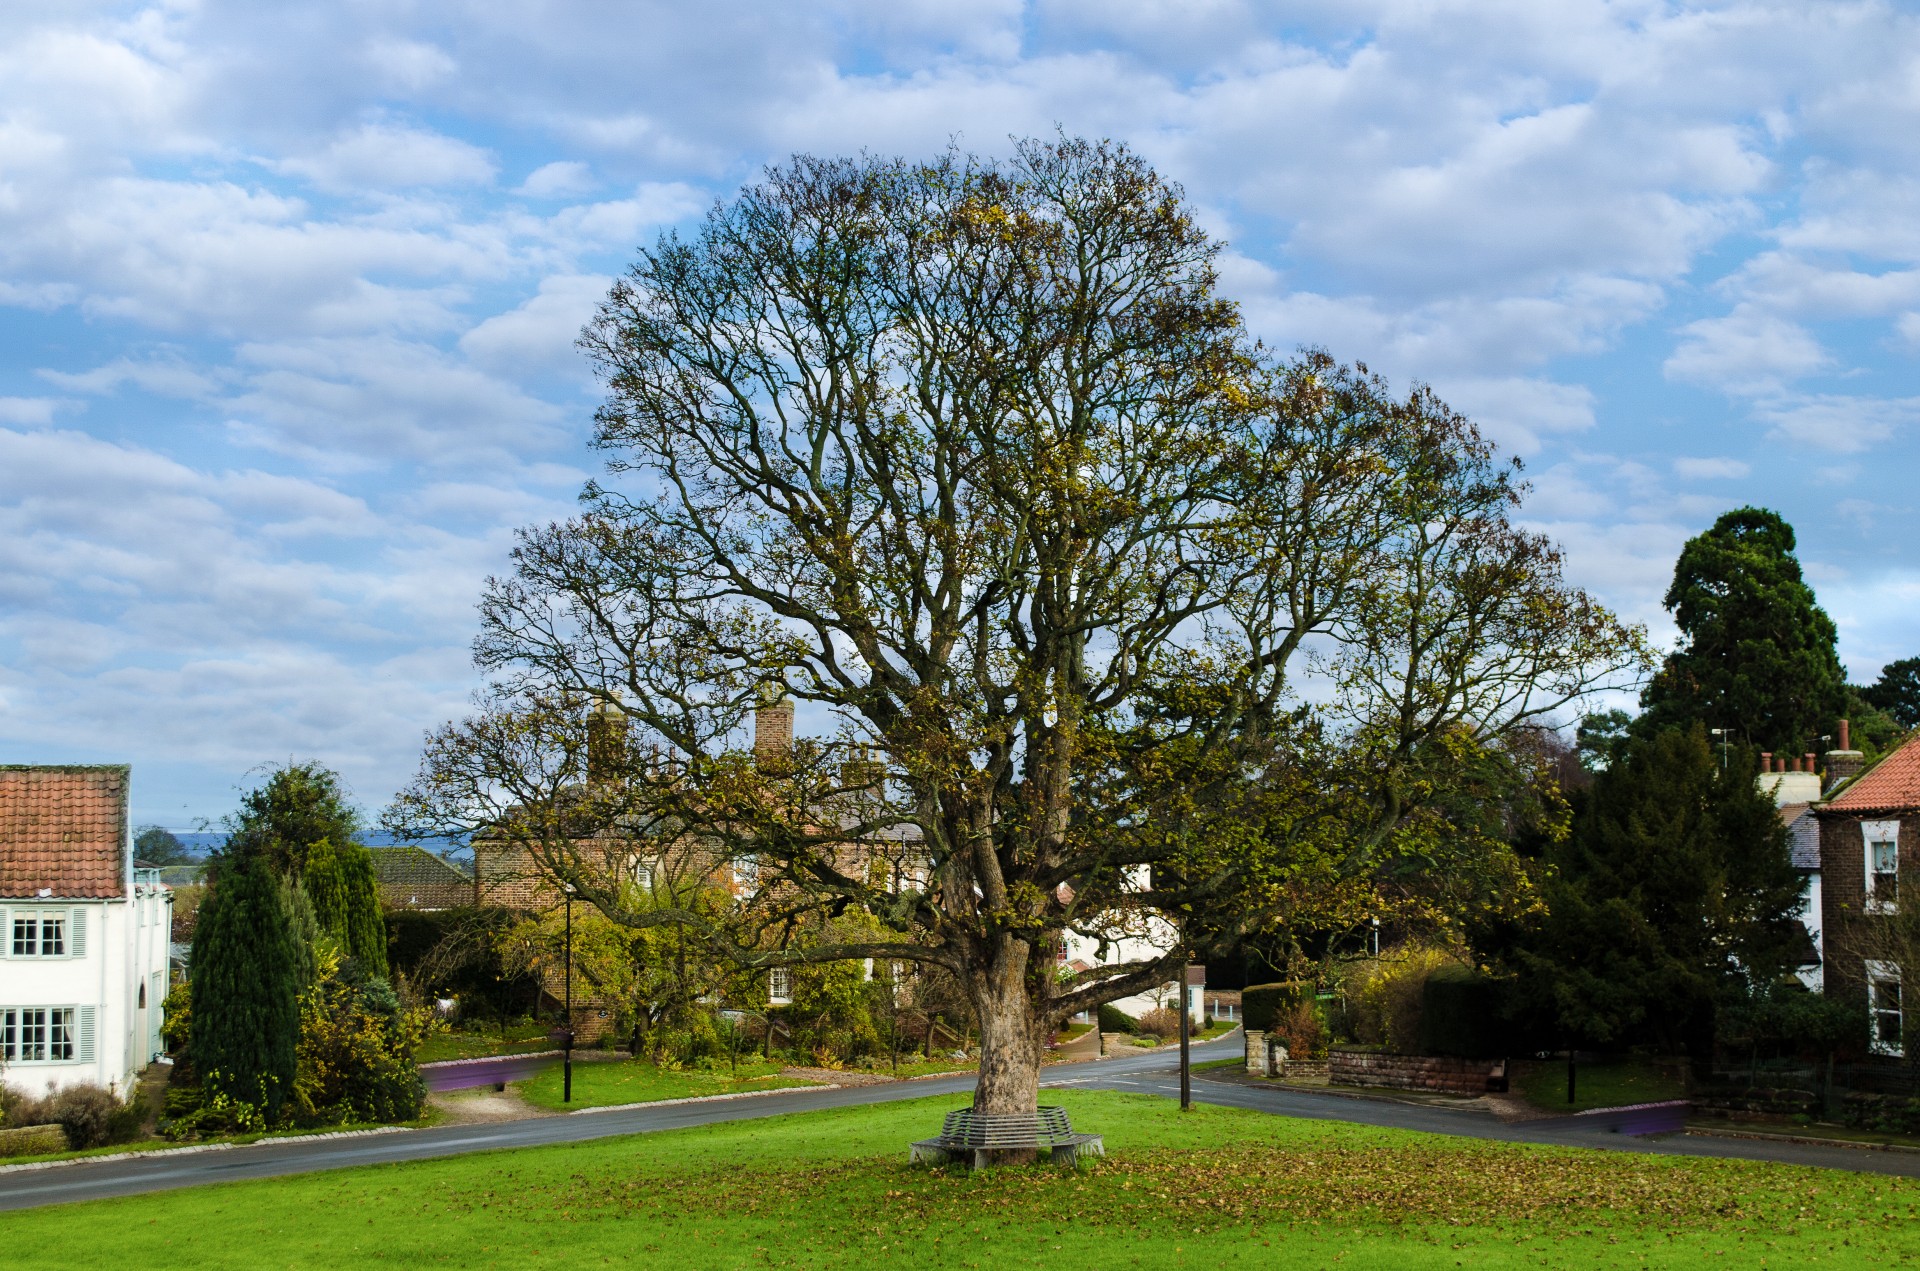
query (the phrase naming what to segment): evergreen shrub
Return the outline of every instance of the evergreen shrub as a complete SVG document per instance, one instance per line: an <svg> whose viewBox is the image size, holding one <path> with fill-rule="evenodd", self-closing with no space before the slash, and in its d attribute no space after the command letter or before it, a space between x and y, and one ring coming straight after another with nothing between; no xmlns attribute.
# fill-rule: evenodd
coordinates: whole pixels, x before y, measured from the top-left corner
<svg viewBox="0 0 1920 1271"><path fill-rule="evenodd" d="M1297 980L1248 986L1242 993L1242 1021L1245 1028L1257 1031L1273 1031L1276 1020L1290 1015L1301 1002L1307 999L1308 987Z"/></svg>
<svg viewBox="0 0 1920 1271"><path fill-rule="evenodd" d="M1503 983L1466 966L1450 965L1436 968L1423 984L1418 1051L1422 1054L1472 1059L1496 1058L1508 1053L1508 1040L1502 1019Z"/></svg>
<svg viewBox="0 0 1920 1271"><path fill-rule="evenodd" d="M1102 1004L1098 1009L1098 1025L1101 1032L1136 1034L1140 1031L1138 1022L1119 1008L1111 1004Z"/></svg>

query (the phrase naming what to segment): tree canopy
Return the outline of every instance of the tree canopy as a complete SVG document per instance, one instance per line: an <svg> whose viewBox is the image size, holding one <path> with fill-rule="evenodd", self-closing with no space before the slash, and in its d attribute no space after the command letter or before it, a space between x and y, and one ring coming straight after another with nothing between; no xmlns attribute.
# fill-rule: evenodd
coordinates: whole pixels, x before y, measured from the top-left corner
<svg viewBox="0 0 1920 1271"><path fill-rule="evenodd" d="M200 909L190 960L193 1009L189 1053L204 1090L263 1110L271 1124L293 1092L299 1027L300 957L279 881L265 857L239 857L223 854L215 859L213 885Z"/></svg>
<svg viewBox="0 0 1920 1271"><path fill-rule="evenodd" d="M1908 729L1920 728L1920 656L1897 660L1885 666L1876 682L1864 692L1867 700L1890 716L1900 727Z"/></svg>
<svg viewBox="0 0 1920 1271"><path fill-rule="evenodd" d="M150 825L139 828L134 838L135 858L148 866L161 867L191 863L195 858L175 834L160 826Z"/></svg>
<svg viewBox="0 0 1920 1271"><path fill-rule="evenodd" d="M1067 970L1055 961L1067 930L1109 942L1160 921L1235 914L1207 937L1229 941L1301 891L1300 859L1337 878L1366 872L1384 855L1445 846L1443 835L1404 841L1443 780L1642 658L1641 638L1562 578L1557 549L1509 520L1524 487L1472 425L1423 388L1398 397L1377 377L1316 351L1281 361L1253 342L1216 284L1217 251L1175 188L1122 146L1066 139L1022 143L1008 163L951 153L933 161L795 159L714 212L692 238L664 237L615 286L582 340L610 389L596 425L609 477L587 488L576 520L528 529L483 600L476 660L494 677L474 716L437 732L395 815L411 827L479 831L515 842L618 923L694 923L750 963L896 958L949 972L972 1000L983 1031L979 1107L1032 1108L1044 1039L1065 1015L1166 982L1185 950ZM753 868L731 932L683 909L630 909L607 849L660 853L691 840ZM756 702L797 698L817 736L756 764L737 743ZM624 765L589 772L584 707L615 704L633 723ZM871 917L877 936L797 948L783 939L810 912Z"/></svg>
<svg viewBox="0 0 1920 1271"><path fill-rule="evenodd" d="M1846 681L1836 651L1836 628L1802 577L1792 528L1775 512L1746 506L1721 515L1709 530L1689 540L1680 554L1664 602L1680 629L1683 641L1644 690L1638 728L1645 733L1693 724L1733 730L1733 735L1762 750L1793 755L1816 749L1817 738L1830 734L1846 709Z"/></svg>

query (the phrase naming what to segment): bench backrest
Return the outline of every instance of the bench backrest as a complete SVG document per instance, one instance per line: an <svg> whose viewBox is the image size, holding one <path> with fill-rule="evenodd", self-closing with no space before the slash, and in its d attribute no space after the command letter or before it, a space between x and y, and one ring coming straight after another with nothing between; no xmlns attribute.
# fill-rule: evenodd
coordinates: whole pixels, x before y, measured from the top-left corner
<svg viewBox="0 0 1920 1271"><path fill-rule="evenodd" d="M980 1148L1015 1148L1034 1147L1072 1139L1073 1133L1065 1109L1057 1106L1044 1106L1031 1113L991 1114L962 1109L949 1112L944 1119L940 1140Z"/></svg>

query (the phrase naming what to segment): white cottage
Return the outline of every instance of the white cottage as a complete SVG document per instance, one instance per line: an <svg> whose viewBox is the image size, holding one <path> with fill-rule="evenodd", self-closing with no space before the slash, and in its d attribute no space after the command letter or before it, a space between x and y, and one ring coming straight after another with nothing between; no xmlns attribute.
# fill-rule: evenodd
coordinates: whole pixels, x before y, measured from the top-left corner
<svg viewBox="0 0 1920 1271"><path fill-rule="evenodd" d="M0 765L0 1080L35 1091L91 1082L125 1094L136 1075L161 1051L161 1008L166 992L173 896L154 870L134 870L128 813L129 768L123 765L73 766Z"/></svg>

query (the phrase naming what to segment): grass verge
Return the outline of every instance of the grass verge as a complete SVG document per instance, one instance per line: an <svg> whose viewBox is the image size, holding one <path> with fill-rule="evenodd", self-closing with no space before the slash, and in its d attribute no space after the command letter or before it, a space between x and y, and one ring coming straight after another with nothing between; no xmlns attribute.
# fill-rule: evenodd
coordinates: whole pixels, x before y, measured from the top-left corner
<svg viewBox="0 0 1920 1271"><path fill-rule="evenodd" d="M515 1086L529 1104L557 1110L565 1110L760 1090L802 1087L815 1083L780 1077L778 1065L742 1062L736 1075L727 1069L685 1071L661 1068L647 1061L626 1061L574 1063L572 1102L562 1102L563 1074L559 1063Z"/></svg>
<svg viewBox="0 0 1920 1271"><path fill-rule="evenodd" d="M1614 1057L1580 1063L1576 1067L1576 1101L1569 1105L1566 1099L1566 1066L1564 1061L1515 1061L1510 1078L1512 1090L1546 1113L1567 1113L1602 1107L1614 1107L1686 1097L1683 1081L1650 1063L1631 1057Z"/></svg>
<svg viewBox="0 0 1920 1271"><path fill-rule="evenodd" d="M1183 1117L1170 1102L1142 1095L1061 1091L1075 1123L1107 1134L1110 1159L1079 1173L1047 1167L1003 1168L978 1177L904 1166L904 1143L931 1130L953 1098L837 1110L581 1144L282 1178L0 1215L10 1248L85 1250L111 1229L114 1264L216 1267L377 1265L507 1267L626 1265L648 1268L1054 1267L1094 1249L1102 1266L1196 1268L1390 1265L1397 1271L1459 1267L1773 1265L1855 1266L1920 1254L1919 1186L1908 1180L1751 1163L1488 1143L1202 1107Z"/></svg>
<svg viewBox="0 0 1920 1271"><path fill-rule="evenodd" d="M437 1034L426 1039L419 1047L415 1057L417 1062L422 1063L482 1058L507 1055L533 1053L556 1048L543 1027L529 1027L506 1030L504 1035L498 1032L453 1032Z"/></svg>

